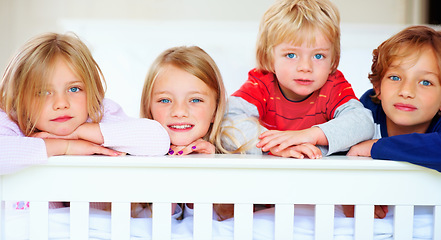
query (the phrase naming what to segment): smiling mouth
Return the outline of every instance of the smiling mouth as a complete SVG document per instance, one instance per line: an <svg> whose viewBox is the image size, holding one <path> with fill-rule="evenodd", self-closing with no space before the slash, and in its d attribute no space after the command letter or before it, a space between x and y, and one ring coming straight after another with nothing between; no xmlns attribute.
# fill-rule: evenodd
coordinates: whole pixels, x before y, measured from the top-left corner
<svg viewBox="0 0 441 240"><path fill-rule="evenodd" d="M174 130L186 130L190 129L194 127L194 125L188 124L182 124L180 125L168 125L168 127Z"/></svg>

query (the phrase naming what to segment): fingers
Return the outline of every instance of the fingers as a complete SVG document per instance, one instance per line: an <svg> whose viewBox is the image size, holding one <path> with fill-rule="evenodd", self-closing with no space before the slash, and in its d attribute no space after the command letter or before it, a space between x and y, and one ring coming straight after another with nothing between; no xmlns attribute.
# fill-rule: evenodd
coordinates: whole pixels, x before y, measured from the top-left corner
<svg viewBox="0 0 441 240"><path fill-rule="evenodd" d="M376 205L375 208L374 217L377 218L383 219L387 215L388 211L388 206L384 205Z"/></svg>
<svg viewBox="0 0 441 240"><path fill-rule="evenodd" d="M98 145L88 141L82 140L67 140L67 143L65 153L67 155L91 155L96 154L110 156L119 156L126 155L126 153L121 152L108 148Z"/></svg>
<svg viewBox="0 0 441 240"><path fill-rule="evenodd" d="M197 153L210 154L214 154L215 152L215 146L209 142L202 139L199 139L186 146L178 146L172 145L169 150L168 155L187 155L194 152Z"/></svg>
<svg viewBox="0 0 441 240"><path fill-rule="evenodd" d="M306 157L310 159L318 159L322 157L322 155L321 150L317 147L309 143L305 143L303 144L294 146L281 150L280 151L278 147L271 149L271 153L274 155L284 157L290 157L295 158L302 159Z"/></svg>
<svg viewBox="0 0 441 240"><path fill-rule="evenodd" d="M342 205L342 208L343 212L346 217L350 217L352 218L354 217L354 213L355 207L354 205Z"/></svg>

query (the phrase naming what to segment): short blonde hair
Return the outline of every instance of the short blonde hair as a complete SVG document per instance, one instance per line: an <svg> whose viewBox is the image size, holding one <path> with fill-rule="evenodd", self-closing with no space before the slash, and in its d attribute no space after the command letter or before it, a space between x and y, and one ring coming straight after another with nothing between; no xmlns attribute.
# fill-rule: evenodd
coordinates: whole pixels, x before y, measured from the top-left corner
<svg viewBox="0 0 441 240"><path fill-rule="evenodd" d="M151 111L151 102L153 87L157 77L162 70L167 66L171 65L187 72L202 80L207 86L215 92L216 106L214 121L204 138L204 139L215 145L218 153L223 151L220 142L220 134L221 124L226 107L226 93L221 74L214 60L202 49L196 46L181 46L179 47L174 47L166 50L159 55L152 64L145 79L142 94L140 108L140 117L153 119Z"/></svg>
<svg viewBox="0 0 441 240"><path fill-rule="evenodd" d="M287 42L299 45L305 42L311 44L315 42L315 38L314 34L318 31L323 33L333 46L332 73L336 70L338 66L340 57L340 16L337 8L330 0L278 0L265 13L260 24L256 50L257 69L268 72L274 72L274 55L273 50L276 45Z"/></svg>
<svg viewBox="0 0 441 240"><path fill-rule="evenodd" d="M30 119L38 118L40 114L45 98L38 94L46 89L47 81L51 78L55 65L56 60L62 59L67 63L75 75L84 82L87 96L87 108L89 116L93 122L99 122L102 117L102 111L101 106L105 92L105 81L102 73L99 67L93 58L91 53L87 47L76 35L72 34L45 33L29 40L18 52L9 63L6 69L0 84L0 107L8 114L9 118L17 123L21 131L27 136L31 135L35 130L35 123L30 122Z"/></svg>

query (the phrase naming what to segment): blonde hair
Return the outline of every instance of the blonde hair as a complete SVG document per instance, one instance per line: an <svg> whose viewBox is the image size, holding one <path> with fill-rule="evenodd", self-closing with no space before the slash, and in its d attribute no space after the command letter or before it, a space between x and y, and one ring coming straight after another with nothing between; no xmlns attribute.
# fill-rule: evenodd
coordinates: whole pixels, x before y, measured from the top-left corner
<svg viewBox="0 0 441 240"><path fill-rule="evenodd" d="M89 117L93 122L99 122L102 117L102 111L101 106L105 92L105 81L102 73L99 67L93 58L91 53L87 47L76 35L72 34L45 33L29 40L17 53L9 63L2 78L0 85L0 108L4 110L8 115L10 119L16 122L22 132L27 136L36 131L35 126L30 120L36 118L40 115L42 106L45 100L44 96L40 96L38 93L45 91L48 81L51 77L57 60L64 60L76 76L84 82L87 96L87 105Z"/></svg>
<svg viewBox="0 0 441 240"><path fill-rule="evenodd" d="M338 10L334 4L328 0L278 0L266 11L261 20L256 48L256 52L257 68L262 71L270 72L274 72L274 55L273 51L274 47L281 43L288 42L297 45L306 42L312 45L315 41L315 34L319 31L323 33L333 46L332 73L336 70L338 66L340 57L340 18Z"/></svg>
<svg viewBox="0 0 441 240"><path fill-rule="evenodd" d="M216 146L216 150L218 153L226 151L221 145L220 134L221 128L221 124L226 107L226 93L221 74L214 60L203 50L196 46L182 46L180 47L174 47L166 50L159 55L152 64L145 79L144 85L143 87L140 108L140 117L153 119L151 111L151 97L154 84L159 73L167 66L171 65L186 71L203 81L208 87L214 91L216 102L216 107L214 120L207 133L204 137L204 139Z"/></svg>

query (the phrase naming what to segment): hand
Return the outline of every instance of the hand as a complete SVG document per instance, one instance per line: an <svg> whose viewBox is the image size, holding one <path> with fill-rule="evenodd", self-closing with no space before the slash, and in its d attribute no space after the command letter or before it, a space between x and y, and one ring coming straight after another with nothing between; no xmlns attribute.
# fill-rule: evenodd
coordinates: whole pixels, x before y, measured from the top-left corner
<svg viewBox="0 0 441 240"><path fill-rule="evenodd" d="M126 155L124 153L107 148L88 141L82 140L73 140L57 139L53 139L47 138L49 139L43 139L46 145L48 157L52 156L61 155L90 155L97 154L111 156L117 156Z"/></svg>
<svg viewBox="0 0 441 240"><path fill-rule="evenodd" d="M215 146L209 142L202 139L199 139L195 141L186 146L181 146L171 145L170 150L168 154L171 155L187 155L194 152L195 153L214 154L215 152Z"/></svg>
<svg viewBox="0 0 441 240"><path fill-rule="evenodd" d="M378 139L373 139L375 140L368 140L357 144L351 147L347 154L349 156L361 156L370 157L371 155L371 150L374 143L378 141Z"/></svg>
<svg viewBox="0 0 441 240"><path fill-rule="evenodd" d="M289 147L281 151L273 152L270 148L271 153L276 156L285 157L291 157L301 159L303 159L305 156L311 159L317 159L322 157L322 155L321 150L317 147L309 143L305 143L298 145Z"/></svg>
<svg viewBox="0 0 441 240"><path fill-rule="evenodd" d="M387 215L388 211L388 206L386 205L375 205L374 210L374 217L377 218L383 219ZM344 213L346 217L354 217L354 205L342 205L343 213Z"/></svg>
<svg viewBox="0 0 441 240"><path fill-rule="evenodd" d="M326 137L321 129L317 127L313 127L306 129L302 130L290 131L286 131L270 130L263 133L259 136L260 142L255 146L261 149L265 152L273 148L272 152L278 152L283 150L291 146L299 145L305 143L309 143L313 145L328 145Z"/></svg>

